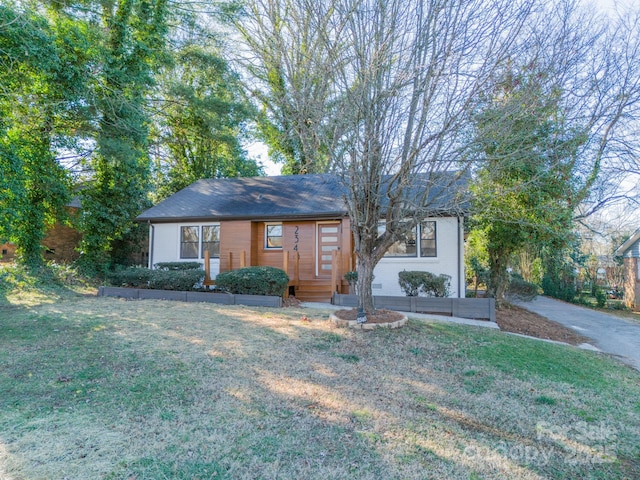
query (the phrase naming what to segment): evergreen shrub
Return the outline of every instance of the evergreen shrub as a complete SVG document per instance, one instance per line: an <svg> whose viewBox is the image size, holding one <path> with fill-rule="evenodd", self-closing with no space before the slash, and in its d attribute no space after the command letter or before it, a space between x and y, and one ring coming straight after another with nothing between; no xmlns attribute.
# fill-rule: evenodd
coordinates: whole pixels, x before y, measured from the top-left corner
<svg viewBox="0 0 640 480"><path fill-rule="evenodd" d="M219 273L215 280L216 288L223 291L234 294L263 295L283 296L289 282L289 276L282 270L274 267L264 266L254 266L226 272Z"/></svg>
<svg viewBox="0 0 640 480"><path fill-rule="evenodd" d="M153 270L149 283L149 288L153 289L166 290L186 291L195 290L200 288L205 274L204 270L200 269L189 269L185 270Z"/></svg>
<svg viewBox="0 0 640 480"><path fill-rule="evenodd" d="M436 275L430 272L420 271L403 271L399 273L399 283L402 290L406 296L417 296L423 293L427 296L434 297L447 297L450 292L450 275Z"/></svg>
<svg viewBox="0 0 640 480"><path fill-rule="evenodd" d="M152 271L151 269L140 267L129 267L106 273L106 278L107 282L114 286L121 287L144 288L148 288L148 284L151 277Z"/></svg>
<svg viewBox="0 0 640 480"><path fill-rule="evenodd" d="M603 308L606 306L607 300L606 294L601 288L597 288L595 292L595 294L596 304L598 308Z"/></svg>
<svg viewBox="0 0 640 480"><path fill-rule="evenodd" d="M531 301L535 299L538 294L538 286L532 283L526 281L520 277L516 276L511 277L507 290L507 295L511 298L523 301Z"/></svg>
<svg viewBox="0 0 640 480"><path fill-rule="evenodd" d="M152 270L145 268L135 267L131 267L111 272L107 274L107 280L112 286L156 289L182 291L186 291L198 289L204 277L204 272L202 269L172 270Z"/></svg>
<svg viewBox="0 0 640 480"><path fill-rule="evenodd" d="M174 271L179 270L195 270L203 268L198 262L189 261L187 262L160 262L155 265L156 269L161 270L170 270Z"/></svg>

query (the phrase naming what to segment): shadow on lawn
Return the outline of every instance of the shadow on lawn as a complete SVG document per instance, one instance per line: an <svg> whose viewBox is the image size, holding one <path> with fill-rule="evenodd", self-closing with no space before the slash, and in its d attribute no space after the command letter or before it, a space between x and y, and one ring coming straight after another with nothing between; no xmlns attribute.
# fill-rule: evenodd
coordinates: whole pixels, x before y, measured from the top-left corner
<svg viewBox="0 0 640 480"><path fill-rule="evenodd" d="M6 377L1 375L0 428L0 440L14 454L40 459L32 475L79 478L441 478L473 478L487 475L505 478L575 477L601 474L611 478L635 477L639 472L621 462L582 463L568 461L569 447L585 454L585 458L596 458L588 437L578 438L570 431L553 429L581 419L574 412L589 399L572 402L569 385L521 380L476 362L470 353L494 344L501 334L464 328L412 323L400 330L365 332L331 328L325 312L297 309L262 309L156 301L130 301L101 298L38 308L36 327L32 315L20 315L19 324L0 339L6 349L0 362L8 366ZM602 410L591 424L613 421L615 414ZM40 457L26 448L35 442L44 446ZM544 356L545 349L564 348L546 344L537 352ZM567 349L566 355L582 354Z"/></svg>
<svg viewBox="0 0 640 480"><path fill-rule="evenodd" d="M528 383L517 384L513 399L496 399L490 390L507 387L494 371L486 374L451 349L452 345L446 338L444 343L432 342L430 337L446 337L437 328L416 324L396 332L380 331L368 334L330 328L323 317L304 322L307 311L291 311L284 315L252 309L239 309L231 318L208 318L205 310L201 322L176 325L154 324L173 340L162 347L176 355L182 342L214 359L216 368L204 375L202 398L214 397L222 418L234 418L229 412L244 412L227 426L224 442L235 446L215 461L220 464L241 461L241 452L250 451L259 458L263 469L286 453L288 474L293 477L321 475L321 470L310 469L309 463L339 471L347 477L357 472L361 475L413 478L411 472L427 469L449 478L466 478L476 472L500 471L523 478L536 476L537 472L575 474L591 472L593 461L579 466L569 462L565 448L573 440L568 437L553 443L535 430L548 417L550 406L537 403ZM599 454L588 445L572 442L585 452L583 461ZM523 396L539 414L531 418L522 406ZM605 473L616 475L610 461L603 461Z"/></svg>

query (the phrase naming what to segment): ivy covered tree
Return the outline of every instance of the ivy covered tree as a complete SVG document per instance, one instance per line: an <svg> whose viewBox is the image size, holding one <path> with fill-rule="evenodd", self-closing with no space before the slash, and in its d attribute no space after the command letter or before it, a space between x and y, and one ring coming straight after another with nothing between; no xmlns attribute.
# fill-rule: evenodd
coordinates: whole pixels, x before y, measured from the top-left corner
<svg viewBox="0 0 640 480"><path fill-rule="evenodd" d="M101 27L104 31L101 46L101 72L95 87L95 107L99 113L96 140L96 151L91 161L92 178L83 193L83 206L80 224L83 235L81 245L83 267L93 270L101 270L109 265L113 243L123 238L132 228L134 219L146 205L150 182L150 160L148 151L149 115L146 105L147 97L154 83L154 73L160 64L167 60L165 48L166 44L168 5L167 0L121 0L99 5Z"/></svg>
<svg viewBox="0 0 640 480"><path fill-rule="evenodd" d="M579 166L578 149L587 140L584 131L563 124L560 102L562 92L553 83L546 82L546 73L530 65L520 69L510 68L475 117L476 138L483 166L477 173L477 178L473 187L476 205L475 223L485 231L489 264L488 290L490 294L499 300L503 299L508 283L507 268L512 255L531 245L547 245L561 250L571 233L574 209L589 191L581 181L577 171Z"/></svg>
<svg viewBox="0 0 640 480"><path fill-rule="evenodd" d="M67 148L71 132L87 118L85 108L80 100L85 92L87 73L85 65L86 54L75 50L86 41L87 33L81 23L72 23L50 11L48 17L27 7L0 5L0 24L2 28L0 38L0 139L0 237L16 244L18 261L35 267L43 262L41 243L48 229L57 220L64 219L64 207L70 198L71 178L64 166L58 161L56 153L60 148Z"/></svg>

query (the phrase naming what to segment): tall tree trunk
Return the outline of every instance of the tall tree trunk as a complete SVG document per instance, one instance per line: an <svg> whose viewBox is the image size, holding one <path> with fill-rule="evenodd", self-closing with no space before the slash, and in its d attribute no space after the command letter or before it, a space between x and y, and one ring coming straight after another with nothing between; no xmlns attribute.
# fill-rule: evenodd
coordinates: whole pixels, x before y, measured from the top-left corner
<svg viewBox="0 0 640 480"><path fill-rule="evenodd" d="M358 294L358 310L367 314L373 313L375 309L372 291L373 271L375 267L375 263L370 255L358 255L357 269L358 277L357 296Z"/></svg>
<svg viewBox="0 0 640 480"><path fill-rule="evenodd" d="M489 282L487 286L488 296L495 298L497 304L503 303L508 283L508 278L507 265L510 254L509 252L503 250L498 252L489 252L490 262Z"/></svg>

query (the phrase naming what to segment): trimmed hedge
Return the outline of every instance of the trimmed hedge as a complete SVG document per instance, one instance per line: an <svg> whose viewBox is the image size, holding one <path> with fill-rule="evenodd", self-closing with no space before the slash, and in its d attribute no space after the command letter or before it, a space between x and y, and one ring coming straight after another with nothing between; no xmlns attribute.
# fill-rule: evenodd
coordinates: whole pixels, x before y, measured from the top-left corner
<svg viewBox="0 0 640 480"><path fill-rule="evenodd" d="M201 265L197 262L190 261L188 262L160 262L155 265L156 269L163 270L170 270L174 271L179 270L191 270L202 269Z"/></svg>
<svg viewBox="0 0 640 480"><path fill-rule="evenodd" d="M399 283L402 290L406 296L419 296L421 292L430 297L447 297L449 294L450 281L451 277L443 274L439 275L424 271L403 271L399 273Z"/></svg>
<svg viewBox="0 0 640 480"><path fill-rule="evenodd" d="M140 267L131 267L107 273L106 278L108 282L113 286L124 287L147 288L150 279L152 270Z"/></svg>
<svg viewBox="0 0 640 480"><path fill-rule="evenodd" d="M149 282L149 289L186 291L195 290L200 288L205 274L204 270L200 269L190 269L186 270L154 270L151 278Z"/></svg>
<svg viewBox="0 0 640 480"><path fill-rule="evenodd" d="M186 291L198 289L204 277L204 270L199 269L175 270L150 270L146 268L134 267L129 268L109 273L106 278L112 286L126 287Z"/></svg>
<svg viewBox="0 0 640 480"><path fill-rule="evenodd" d="M282 270L277 268L266 266L255 266L232 271L224 272L217 275L215 281L217 289L234 294L261 295L267 295L282 296L289 282L289 276Z"/></svg>

